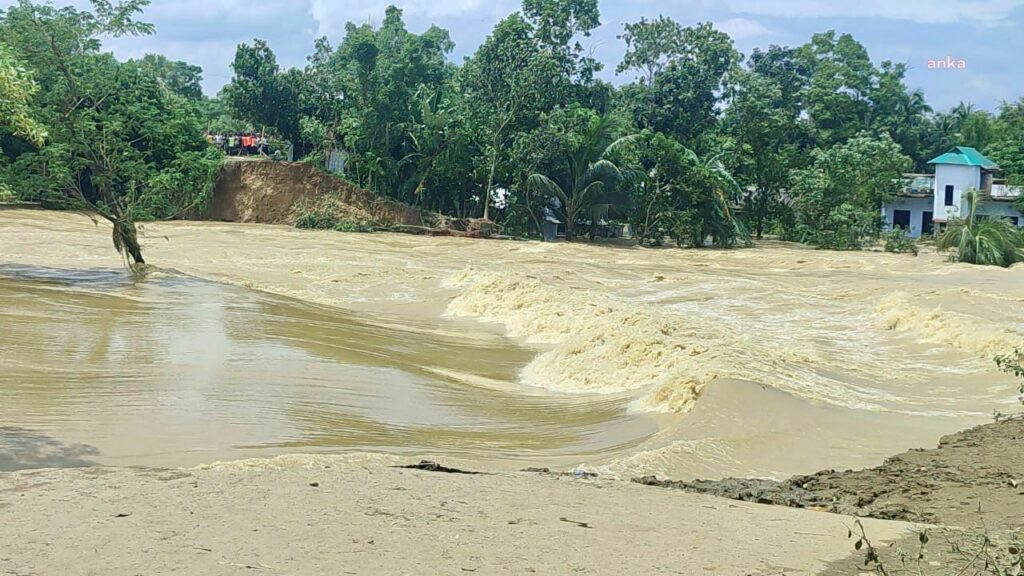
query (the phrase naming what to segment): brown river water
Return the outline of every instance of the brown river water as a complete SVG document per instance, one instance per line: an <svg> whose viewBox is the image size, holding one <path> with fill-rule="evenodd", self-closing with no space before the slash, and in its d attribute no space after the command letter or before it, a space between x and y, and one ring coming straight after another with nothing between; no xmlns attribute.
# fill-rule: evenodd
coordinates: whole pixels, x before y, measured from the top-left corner
<svg viewBox="0 0 1024 576"><path fill-rule="evenodd" d="M751 249L724 252L315 232L273 226L196 223L152 223L144 228L145 253L157 270L142 280L129 276L110 246L108 229L79 215L0 209L0 470L93 464L175 466L292 454L433 458L494 469L545 466L584 468L619 476L654 474L677 477L772 476L874 464L895 451L934 444L940 435L991 419L992 411L1012 408L1015 383L995 370L991 358L1024 342L1024 268L992 269L947 263L944 256L822 252L769 241Z"/></svg>

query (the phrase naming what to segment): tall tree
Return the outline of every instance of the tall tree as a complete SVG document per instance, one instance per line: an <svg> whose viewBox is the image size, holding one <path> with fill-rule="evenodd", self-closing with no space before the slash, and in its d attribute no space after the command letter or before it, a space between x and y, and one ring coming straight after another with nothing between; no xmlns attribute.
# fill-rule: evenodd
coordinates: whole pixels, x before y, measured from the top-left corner
<svg viewBox="0 0 1024 576"><path fill-rule="evenodd" d="M883 202L890 198L898 191L902 174L910 167L911 161L887 134L877 138L865 135L860 135L827 150L815 150L813 166L793 171L790 193L802 226L800 239L829 248L858 249L865 238L877 237L882 225L880 210Z"/></svg>
<svg viewBox="0 0 1024 576"><path fill-rule="evenodd" d="M180 96L193 100L200 100L203 96L201 84L203 71L201 67L180 61L173 61L161 54L147 54L138 61L138 65L145 69L165 87Z"/></svg>
<svg viewBox="0 0 1024 576"><path fill-rule="evenodd" d="M534 125L540 113L551 108L565 92L567 80L557 58L548 50L543 49L536 37L534 27L518 14L513 14L498 23L491 34L461 69L460 84L466 95L465 101L479 144L485 155L486 184L483 189L483 218L490 218L491 195L506 146L514 131L529 129Z"/></svg>
<svg viewBox="0 0 1024 576"><path fill-rule="evenodd" d="M925 149L924 141L931 108L927 103L921 90L909 90L904 82L906 64L884 61L877 73L877 78L869 96L871 104L871 124L874 131L887 133L894 141L900 145L906 155L919 160L915 163L918 170L925 170L922 159Z"/></svg>
<svg viewBox="0 0 1024 576"><path fill-rule="evenodd" d="M731 136L736 145L731 164L737 177L746 187L743 194L744 210L758 238L762 236L771 214L781 201L781 192L788 187L790 170L796 167L800 153L801 128L798 117L799 109L787 104L784 98L783 89L775 80L755 71L739 74L735 92L723 118L723 130Z"/></svg>
<svg viewBox="0 0 1024 576"><path fill-rule="evenodd" d="M728 35L713 28L709 22L693 27L682 28L670 19L661 17L657 20L628 24L624 36L628 47L626 55L618 68L619 72L636 71L642 74L640 83L625 87L622 94L626 108L630 110L639 126L672 135L683 143L692 143L706 131L713 127L717 118L717 105L738 67L740 57Z"/></svg>
<svg viewBox="0 0 1024 576"><path fill-rule="evenodd" d="M871 62L866 49L849 34L836 35L835 30L822 33L814 34L810 42L799 49L797 57L810 72L810 80L804 92L804 107L818 134L822 145L828 147L847 140L860 131L870 128L871 103L869 98L874 84L876 72Z"/></svg>

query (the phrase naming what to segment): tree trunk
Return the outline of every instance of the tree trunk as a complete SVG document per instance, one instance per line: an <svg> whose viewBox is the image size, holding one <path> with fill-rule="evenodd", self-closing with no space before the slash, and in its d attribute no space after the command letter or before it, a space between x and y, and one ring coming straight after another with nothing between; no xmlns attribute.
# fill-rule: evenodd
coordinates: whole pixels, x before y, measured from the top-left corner
<svg viewBox="0 0 1024 576"><path fill-rule="evenodd" d="M484 201L483 220L489 220L489 212L491 197L491 189L493 185L496 172L497 152L497 144L492 144L491 165L484 195Z"/></svg>
<svg viewBox="0 0 1024 576"><path fill-rule="evenodd" d="M566 220L565 224L566 236L566 241L570 242L574 240L575 236L575 219L576 207L570 204L566 204Z"/></svg>
<svg viewBox="0 0 1024 576"><path fill-rule="evenodd" d="M120 246L124 254L132 261L131 265L144 265L145 261L142 254L141 247L137 239L137 231L134 222L121 218L111 219L114 227L113 230L115 246Z"/></svg>

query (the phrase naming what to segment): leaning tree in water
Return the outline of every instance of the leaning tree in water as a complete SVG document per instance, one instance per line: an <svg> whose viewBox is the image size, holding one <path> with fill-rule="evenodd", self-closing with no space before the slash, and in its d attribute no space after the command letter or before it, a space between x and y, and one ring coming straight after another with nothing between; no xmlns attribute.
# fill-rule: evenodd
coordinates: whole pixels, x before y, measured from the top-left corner
<svg viewBox="0 0 1024 576"><path fill-rule="evenodd" d="M148 0L126 0L115 4L105 0L93 0L93 12L23 1L0 13L0 35L11 56L29 70L40 89L26 103L26 112L46 130L45 140L22 137L16 145L5 148L12 161L5 169L5 179L21 198L81 210L111 222L114 244L133 270L140 270L145 263L135 224L136 220L178 216L193 205L196 195L208 197L220 155L205 142L202 119L196 103L168 90L150 69L136 62L119 62L111 53L101 51L100 37L151 34L153 26L134 20Z"/></svg>

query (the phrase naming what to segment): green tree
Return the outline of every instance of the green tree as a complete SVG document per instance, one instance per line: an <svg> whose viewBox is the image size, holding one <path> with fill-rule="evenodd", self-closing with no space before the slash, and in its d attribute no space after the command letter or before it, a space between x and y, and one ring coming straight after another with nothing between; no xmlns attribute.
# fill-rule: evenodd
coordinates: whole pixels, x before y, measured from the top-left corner
<svg viewBox="0 0 1024 576"><path fill-rule="evenodd" d="M347 23L341 43L334 49L326 39L318 39L306 67L292 83L299 87L299 129L307 149L320 153L332 149L343 149L349 154L346 169L349 177L373 191L407 202L429 203L430 197L420 193L431 188L426 180L420 187L421 176L432 173L436 159L426 150L440 133L449 134L449 129L440 130L431 124L448 115L434 116L452 107L446 88L454 70L446 57L454 46L447 31L433 26L420 35L407 31L400 8L389 6L379 27ZM425 97L432 101L426 112L423 105Z"/></svg>
<svg viewBox="0 0 1024 576"><path fill-rule="evenodd" d="M455 119L450 110L441 108L438 93L424 95L421 107L421 113L410 134L413 151L403 159L401 163L412 163L415 167L415 171L407 182L416 184L412 196L418 199L425 209L429 206L429 199L427 185L437 163L455 146L459 134L455 129Z"/></svg>
<svg viewBox="0 0 1024 576"><path fill-rule="evenodd" d="M800 154L801 127L798 119L799 109L786 104L782 87L773 79L755 71L751 71L738 75L735 93L723 117L723 128L736 144L732 164L737 177L747 186L742 195L744 211L758 238L762 237L765 228L773 212L781 205L781 192L788 187L791 168L797 167Z"/></svg>
<svg viewBox="0 0 1024 576"><path fill-rule="evenodd" d="M878 237L883 223L880 214L881 205L898 191L902 174L909 168L911 161L887 134L877 138L861 134L844 144L837 145L827 150L814 150L814 164L806 169L795 169L791 175L792 186L789 192L801 226L797 233L797 239L828 248L859 249L866 238Z"/></svg>
<svg viewBox="0 0 1024 576"><path fill-rule="evenodd" d="M16 136L25 138L37 146L42 146L46 136L45 128L34 119L30 104L33 97L38 91L38 86L31 75L15 58L8 48L0 42L0 130L8 130Z"/></svg>
<svg viewBox="0 0 1024 576"><path fill-rule="evenodd" d="M626 44L626 52L621 63L615 68L618 74L629 71L640 73L639 82L647 86L652 85L656 76L664 72L667 66L684 51L684 28L671 18L660 15L651 21L644 18L637 22L624 24L624 33L617 37Z"/></svg>
<svg viewBox="0 0 1024 576"><path fill-rule="evenodd" d="M740 57L728 35L713 28L709 22L692 27L682 28L670 19L661 17L657 20L628 24L622 37L627 43L627 53L618 68L618 72L635 71L641 73L641 82L624 87L622 94L625 109L629 110L640 127L671 135L684 144L691 144L715 125L720 95L725 92L738 68Z"/></svg>
<svg viewBox="0 0 1024 576"><path fill-rule="evenodd" d="M576 236L576 225L580 214L601 205L607 205L607 197L623 179L622 171L611 159L613 155L636 140L636 135L623 135L624 124L613 114L605 114L600 116L594 115L565 159L564 164L558 172L548 175L537 173L530 175L527 182L528 186L544 195L557 199L565 223L566 239L571 242Z"/></svg>
<svg viewBox="0 0 1024 576"><path fill-rule="evenodd" d="M870 127L871 95L875 83L876 71L870 60L867 50L849 34L836 35L835 30L822 33L814 34L810 42L799 49L796 56L809 72L809 82L803 93L804 108L817 133L821 144L826 147L847 141L857 133Z"/></svg>
<svg viewBox="0 0 1024 576"><path fill-rule="evenodd" d="M703 247L710 237L712 245L724 248L732 247L739 241L748 241L749 237L745 225L734 216L733 207L740 201L742 192L737 182L721 160L722 152L699 157L695 152L661 133L645 133L640 150L641 176L634 185L634 203L631 221L637 231L640 244L652 243L659 244L664 236L670 236L679 246Z"/></svg>
<svg viewBox="0 0 1024 576"><path fill-rule="evenodd" d="M297 145L301 142L300 135L300 115L299 90L302 83L302 72L294 69L282 71L277 62L275 54L264 40L256 39L252 45L243 43L238 46L231 66L234 73L232 80L223 90L224 99L236 117L248 123L258 131L266 127L273 127L279 135Z"/></svg>
<svg viewBox="0 0 1024 576"><path fill-rule="evenodd" d="M982 265L993 265L1007 267L1018 262L1024 262L1024 236L1016 226L1003 219L992 219L978 220L976 212L981 194L977 189L972 189L963 194L969 213L965 219L952 221L938 239L937 246L940 251L955 250L952 257L956 261Z"/></svg>
<svg viewBox="0 0 1024 576"><path fill-rule="evenodd" d="M202 67L179 61L173 61L162 55L156 54L146 54L143 58L137 61L138 65L145 69L165 87L178 95L191 100L201 100L203 96L201 84L202 78Z"/></svg>
<svg viewBox="0 0 1024 576"><path fill-rule="evenodd" d="M217 164L217 153L208 148L202 134L201 119L193 103L170 92L149 70L135 62L119 63L111 54L101 52L98 37L151 33L153 27L134 19L148 2L135 0L118 3L94 0L94 12L36 4L23 0L0 16L0 33L17 57L34 71L42 89L31 102L34 115L50 129L46 146L19 149L2 176L21 196L86 209L113 223L113 243L132 266L145 264L135 226L136 219L176 214L155 214L159 210L186 210L193 204L194 195L182 193L175 202L166 195L170 182L204 182L205 186L195 191L200 197L212 187L211 165Z"/></svg>
<svg viewBox="0 0 1024 576"><path fill-rule="evenodd" d="M987 155L999 164L1010 183L1017 185L1024 185L1024 97L1016 102L1003 102L995 122L995 132L994 139L984 151ZM1024 197L1018 201L1018 205L1024 209Z"/></svg>
<svg viewBox="0 0 1024 576"><path fill-rule="evenodd" d="M513 14L498 23L491 34L465 64L460 72L460 86L465 91L467 112L473 127L474 136L485 156L486 183L483 189L483 218L490 218L490 198L507 144L514 132L529 129L535 125L540 113L551 108L558 98L564 96L566 83L562 68L550 51L543 49L535 36L535 28L518 14Z"/></svg>
<svg viewBox="0 0 1024 576"><path fill-rule="evenodd" d="M564 74L585 84L592 80L595 73L601 70L602 65L592 57L584 56L584 48L578 39L589 37L592 31L600 25L600 15L597 0L522 0L522 16L534 27L534 36L541 48L550 51L562 65Z"/></svg>
<svg viewBox="0 0 1024 576"><path fill-rule="evenodd" d="M925 170L923 155L926 151L924 141L932 108L927 103L921 89L909 90L904 82L906 64L895 64L886 60L878 71L877 80L869 95L871 103L871 127L877 132L885 132L913 159L917 159L916 166L918 170Z"/></svg>

